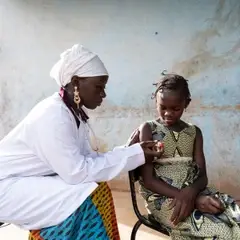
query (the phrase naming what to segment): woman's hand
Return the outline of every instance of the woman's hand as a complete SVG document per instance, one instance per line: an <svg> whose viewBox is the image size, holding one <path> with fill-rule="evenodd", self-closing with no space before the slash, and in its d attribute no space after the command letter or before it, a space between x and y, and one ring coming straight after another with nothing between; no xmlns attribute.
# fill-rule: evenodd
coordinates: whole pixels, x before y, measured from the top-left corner
<svg viewBox="0 0 240 240"><path fill-rule="evenodd" d="M140 131L138 127L131 135L128 140L126 146L130 146L134 144L139 143L143 150L145 156L146 162L152 162L155 156L156 157L160 158L162 154L164 150L164 148L163 143L162 143L158 141L148 140L150 141L141 141L140 143Z"/></svg>
<svg viewBox="0 0 240 240"><path fill-rule="evenodd" d="M187 187L185 188L180 190L179 192L169 205L170 209L174 209L173 213L170 220L175 225L176 225L186 219L193 211L195 207L195 201L197 197L198 192L194 189L191 187Z"/></svg>
<svg viewBox="0 0 240 240"><path fill-rule="evenodd" d="M142 147L145 157L146 162L152 162L154 158L155 157L159 158L161 157L164 150L163 145L161 142L157 141L142 141L144 142L140 142L140 146Z"/></svg>
<svg viewBox="0 0 240 240"><path fill-rule="evenodd" d="M212 196L207 196L201 195L203 196L198 196L196 200L196 208L203 213L216 214L222 213L224 211L224 207L218 199Z"/></svg>

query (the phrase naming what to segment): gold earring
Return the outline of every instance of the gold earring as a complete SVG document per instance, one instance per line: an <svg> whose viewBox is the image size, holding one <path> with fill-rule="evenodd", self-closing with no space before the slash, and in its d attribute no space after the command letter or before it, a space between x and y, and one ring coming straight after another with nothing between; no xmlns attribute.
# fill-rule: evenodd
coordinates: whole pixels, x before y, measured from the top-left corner
<svg viewBox="0 0 240 240"><path fill-rule="evenodd" d="M80 106L79 105L81 101L79 94L79 92L76 86L74 88L74 102L77 106L77 109L80 109Z"/></svg>

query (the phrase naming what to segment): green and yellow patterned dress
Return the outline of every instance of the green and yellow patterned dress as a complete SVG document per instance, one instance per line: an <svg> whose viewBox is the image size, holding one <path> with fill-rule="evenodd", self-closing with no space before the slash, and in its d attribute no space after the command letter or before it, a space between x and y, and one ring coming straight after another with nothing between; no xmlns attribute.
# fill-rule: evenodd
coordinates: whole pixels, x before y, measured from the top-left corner
<svg viewBox="0 0 240 240"><path fill-rule="evenodd" d="M142 181L140 179L140 192L145 200L147 209L154 217L158 221L168 230L173 240L215 240L219 239L224 240L240 240L240 230L239 226L240 218L240 210L238 206L231 197L226 194L222 194L212 189L208 188L203 192L201 194L218 197L225 207L225 212L219 215L203 214L199 210L194 210L192 214L185 221L180 223L176 226L172 225L170 220L173 210L169 210L169 205L171 199L152 192L145 188ZM162 157L154 161L155 175L167 183L179 189L181 189L193 183L197 178L199 173L197 164L194 161L193 157L194 145L196 134L196 127L189 124L180 132L173 132L163 125L156 121L148 122L151 127L154 140L161 140L164 144L164 153Z"/></svg>

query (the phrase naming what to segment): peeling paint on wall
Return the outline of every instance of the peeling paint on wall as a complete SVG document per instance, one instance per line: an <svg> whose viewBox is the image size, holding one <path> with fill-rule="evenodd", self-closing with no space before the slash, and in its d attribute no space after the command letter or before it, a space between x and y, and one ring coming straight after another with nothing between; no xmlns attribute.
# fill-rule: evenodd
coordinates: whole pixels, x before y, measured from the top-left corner
<svg viewBox="0 0 240 240"><path fill-rule="evenodd" d="M229 41L228 47L224 52L218 53L213 43L220 40L225 46L225 42L231 39L231 35L236 35L236 33L239 33L240 25L240 2L234 1L228 1L230 3L229 9L226 8L227 2L226 0L220 0L213 17L207 20L207 28L199 31L195 31L192 37L189 42L188 50L192 56L188 59L182 61L176 62L173 66L173 71L183 74L186 77L190 77L197 74L210 69L226 68L230 66L238 66L240 63L240 51L239 53L240 45L240 37L236 38L231 42ZM219 43L219 48L221 45Z"/></svg>

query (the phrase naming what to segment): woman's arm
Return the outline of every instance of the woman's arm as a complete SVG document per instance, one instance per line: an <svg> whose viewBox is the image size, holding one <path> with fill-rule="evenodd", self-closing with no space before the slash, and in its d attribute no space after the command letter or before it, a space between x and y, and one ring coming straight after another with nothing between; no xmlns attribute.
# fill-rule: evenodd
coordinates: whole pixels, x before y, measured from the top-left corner
<svg viewBox="0 0 240 240"><path fill-rule="evenodd" d="M155 193L166 196L170 198L175 198L179 191L178 189L166 183L160 179L158 179L155 175L154 169L152 161L147 161L144 165L140 167L140 171L143 181L145 187ZM152 132L150 127L148 123L144 123L140 128L140 141L146 141L153 140L152 136Z"/></svg>
<svg viewBox="0 0 240 240"><path fill-rule="evenodd" d="M126 172L134 169L145 163L144 153L140 144L135 144L131 146L119 149L113 150L95 157L87 156L80 150L79 143L77 139L75 130L72 126L71 120L63 117L59 119L54 116L49 116L38 120L38 121L31 124L28 127L29 136L28 141L29 146L40 160L44 162L50 169L61 177L67 184L77 184L87 182L98 182L111 180L122 172ZM84 138L82 141L86 141Z"/></svg>

